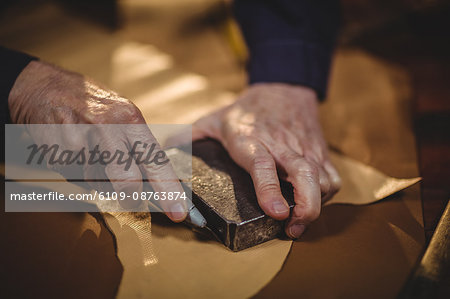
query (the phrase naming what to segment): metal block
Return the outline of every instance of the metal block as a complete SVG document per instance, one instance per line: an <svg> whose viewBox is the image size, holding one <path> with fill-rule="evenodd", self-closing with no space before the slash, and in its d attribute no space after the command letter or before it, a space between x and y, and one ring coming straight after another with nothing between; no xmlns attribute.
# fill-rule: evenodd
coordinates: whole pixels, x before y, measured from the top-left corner
<svg viewBox="0 0 450 299"><path fill-rule="evenodd" d="M195 141L192 146L192 180L193 202L207 220L207 226L225 246L234 251L239 251L284 235L284 222L275 220L264 214L258 204L256 195L250 175L233 161L221 144L213 140ZM280 181L282 192L290 207L294 206L292 185L286 182ZM177 154L173 152L169 154L171 161Z"/></svg>

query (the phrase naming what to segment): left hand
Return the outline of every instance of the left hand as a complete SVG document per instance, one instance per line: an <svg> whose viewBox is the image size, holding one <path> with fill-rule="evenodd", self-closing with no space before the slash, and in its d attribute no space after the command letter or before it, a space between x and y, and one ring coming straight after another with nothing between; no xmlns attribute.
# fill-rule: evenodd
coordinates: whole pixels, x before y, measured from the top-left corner
<svg viewBox="0 0 450 299"><path fill-rule="evenodd" d="M323 137L318 118L318 101L315 93L311 88L278 83L266 83L251 85L235 103L203 118L193 124L193 140L209 137L220 141L227 150L234 161L250 173L255 187L259 205L267 215L278 220L288 219L290 213L289 208L280 190L279 176L292 184L294 189L295 206L285 228L286 234L292 238L300 237L307 225L319 217L322 203L332 197L340 188L340 177L329 159L326 142Z"/></svg>
<svg viewBox="0 0 450 299"><path fill-rule="evenodd" d="M52 163L48 166L64 175L72 172L71 166L79 166L82 174L77 174L76 179L84 179L91 187L99 191L114 191L118 194L128 195L118 202L126 209L133 209L142 202L131 198L133 194L141 194L144 182L150 184L155 192L176 192L183 195L184 191L170 163L137 163L130 151L140 152L143 158L150 154L154 158L161 150L158 142L151 132L140 111L131 101L79 74L68 71L41 61L32 61L20 73L9 95L9 109L14 123L27 125L28 131L37 145L57 145L56 157L62 157L65 150L74 153L79 153L85 149L90 152L98 145L99 152L108 154L101 160L111 160L107 163L100 163L100 153L93 157L97 162L84 160L80 163ZM182 222L187 217L187 206L185 200L161 200L161 208L173 222ZM109 159L118 152L123 154L122 158ZM126 167L124 163L118 163L119 159L123 161L129 160L130 164ZM44 127L28 125L32 124L48 124ZM121 126L109 126L105 124L118 124ZM113 190L108 190L110 184ZM149 152L153 145L153 152Z"/></svg>

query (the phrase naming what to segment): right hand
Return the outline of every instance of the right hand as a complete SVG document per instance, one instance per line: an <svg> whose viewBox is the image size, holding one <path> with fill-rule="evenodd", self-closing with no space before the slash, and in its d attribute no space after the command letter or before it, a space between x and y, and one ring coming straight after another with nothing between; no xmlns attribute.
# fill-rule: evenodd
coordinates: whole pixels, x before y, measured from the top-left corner
<svg viewBox="0 0 450 299"><path fill-rule="evenodd" d="M144 152L148 149L141 146L145 143L155 145L154 153L160 150L159 144L148 128L140 111L132 102L76 73L70 72L40 61L32 61L24 69L18 77L9 95L9 108L12 121L17 124L116 124L128 124L127 130L101 131L101 137L94 140L101 150L107 150L114 153L117 149L127 154L136 142L141 142L137 149ZM127 172L121 164L109 163L101 169L95 169L90 165L84 165L83 169L85 178L93 179L97 173L111 179L111 184L115 192L141 192L143 187L143 179L150 183L155 192L184 192L170 163L159 165L153 163L148 165L142 164L137 165L135 159ZM74 126L69 126L70 131L53 135L47 132L29 131L35 141L42 143L60 145L60 149L88 148L91 137L86 130L79 130ZM183 199L176 201L161 201L162 208L170 219L175 222L183 221L187 214L187 207ZM129 200L120 202L126 209L134 206L136 202Z"/></svg>

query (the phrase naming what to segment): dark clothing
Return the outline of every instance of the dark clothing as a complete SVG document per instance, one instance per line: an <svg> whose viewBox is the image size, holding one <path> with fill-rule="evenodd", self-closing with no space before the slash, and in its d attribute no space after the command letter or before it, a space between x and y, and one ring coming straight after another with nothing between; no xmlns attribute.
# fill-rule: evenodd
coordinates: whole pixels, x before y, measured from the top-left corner
<svg viewBox="0 0 450 299"><path fill-rule="evenodd" d="M0 76L0 101L2 105L1 113L1 117L5 124L10 122L10 117L9 113L8 100L9 94L17 78L22 70L28 65L30 61L35 60L36 58L20 52L14 51L4 48L0 46L0 63L1 67Z"/></svg>
<svg viewBox="0 0 450 299"><path fill-rule="evenodd" d="M234 0L234 13L240 25L250 53L248 67L249 83L264 82L282 82L303 85L313 88L317 93L319 98L325 98L331 57L339 23L339 0Z"/></svg>
<svg viewBox="0 0 450 299"><path fill-rule="evenodd" d="M233 7L236 18L240 25L250 53L248 67L249 83L266 82L280 82L304 85L315 89L320 99L325 96L326 89L332 51L338 25L339 8L337 0L235 0ZM9 93L18 75L29 62L35 58L25 54L13 51L0 47L0 101L3 101L2 118L6 124L9 118L9 113L7 101Z"/></svg>
<svg viewBox="0 0 450 299"><path fill-rule="evenodd" d="M3 123L0 130L1 134L0 151L0 163L5 162L5 124L11 123L10 118L8 102L9 93L21 71L33 60L37 58L22 53L6 49L0 46L0 66L1 64L0 73L0 104L2 105L1 116Z"/></svg>

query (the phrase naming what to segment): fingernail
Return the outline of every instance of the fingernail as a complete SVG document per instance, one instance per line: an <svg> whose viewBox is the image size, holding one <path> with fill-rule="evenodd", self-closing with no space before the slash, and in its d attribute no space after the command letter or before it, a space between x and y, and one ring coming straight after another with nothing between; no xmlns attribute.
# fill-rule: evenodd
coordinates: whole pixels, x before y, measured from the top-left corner
<svg viewBox="0 0 450 299"><path fill-rule="evenodd" d="M305 229L305 225L301 224L293 224L289 229L289 233L292 238L299 238L304 231Z"/></svg>
<svg viewBox="0 0 450 299"><path fill-rule="evenodd" d="M286 205L280 202L277 201L273 203L273 209L276 214L283 214L290 210L289 209Z"/></svg>
<svg viewBox="0 0 450 299"><path fill-rule="evenodd" d="M170 212L173 220L177 221L182 220L186 217L186 210L184 206L180 203L177 203L170 208Z"/></svg>

